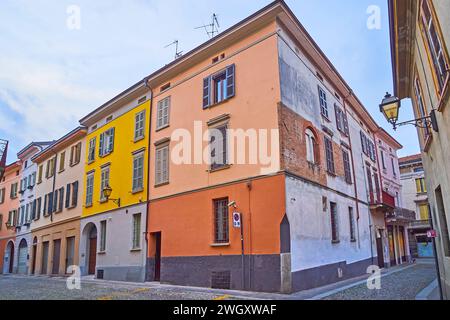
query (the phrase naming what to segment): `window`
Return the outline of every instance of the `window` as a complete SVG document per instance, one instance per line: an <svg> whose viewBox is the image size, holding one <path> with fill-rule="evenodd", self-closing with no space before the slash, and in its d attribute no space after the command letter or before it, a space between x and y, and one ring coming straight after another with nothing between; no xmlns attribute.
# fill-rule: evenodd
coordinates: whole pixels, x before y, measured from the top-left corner
<svg viewBox="0 0 450 320"><path fill-rule="evenodd" d="M428 116L422 93L420 81L418 77L416 75L414 83L414 94L415 98L416 108L418 115L418 117L422 118ZM424 126L421 130L425 142L428 137L431 134L430 129L428 126Z"/></svg>
<svg viewBox="0 0 450 320"><path fill-rule="evenodd" d="M113 151L114 143L114 139L115 129L111 128L101 134L100 137L99 156L101 157L105 156L109 154Z"/></svg>
<svg viewBox="0 0 450 320"><path fill-rule="evenodd" d="M137 214L133 214L133 221L132 240L132 249L138 249L140 248L141 232L141 214L139 213Z"/></svg>
<svg viewBox="0 0 450 320"><path fill-rule="evenodd" d="M169 96L159 101L157 105L157 120L156 129L158 130L163 128L169 126L169 115L170 109L171 97Z"/></svg>
<svg viewBox="0 0 450 320"><path fill-rule="evenodd" d="M60 154L60 159L59 172L60 172L64 171L65 167L65 158L66 154L65 151Z"/></svg>
<svg viewBox="0 0 450 320"><path fill-rule="evenodd" d="M431 58L434 75L437 81L439 94L442 95L444 87L448 78L448 58L444 50L443 41L440 33L438 30L439 28L432 12L431 2L427 0L423 0L421 4L421 16L420 20L423 34L425 36Z"/></svg>
<svg viewBox="0 0 450 320"><path fill-rule="evenodd" d="M328 173L335 174L334 159L332 142L330 138L326 137L324 138L325 144L326 161L327 169Z"/></svg>
<svg viewBox="0 0 450 320"><path fill-rule="evenodd" d="M356 234L355 219L353 209L353 207L350 207L348 208L349 212L349 216L350 234L350 240L351 242L355 242L356 240Z"/></svg>
<svg viewBox="0 0 450 320"><path fill-rule="evenodd" d="M137 141L144 138L145 134L145 110L142 110L142 111L136 114L135 117L134 137L134 140Z"/></svg>
<svg viewBox="0 0 450 320"><path fill-rule="evenodd" d="M143 189L143 180L144 168L143 164L144 160L144 155L145 154L142 153L135 155L133 159L133 170L132 187L132 191L135 192L142 191Z"/></svg>
<svg viewBox="0 0 450 320"><path fill-rule="evenodd" d="M380 153L382 162L382 168L385 169L386 169L385 159L384 157L384 153L381 149Z"/></svg>
<svg viewBox="0 0 450 320"><path fill-rule="evenodd" d="M335 108L336 123L338 130L347 136L349 134L349 130L347 116L344 112L339 106L335 104L334 106Z"/></svg>
<svg viewBox="0 0 450 320"><path fill-rule="evenodd" d="M104 196L103 191L107 186L109 186L110 168L108 167L104 168L103 168L101 172L101 176L100 195L100 201L104 201L103 202L107 200Z"/></svg>
<svg viewBox="0 0 450 320"><path fill-rule="evenodd" d="M17 198L18 188L18 184L17 182L12 184L11 185L10 198L13 199Z"/></svg>
<svg viewBox="0 0 450 320"><path fill-rule="evenodd" d="M55 207L56 212L62 212L64 207L64 187L61 187L58 191L58 205L59 206Z"/></svg>
<svg viewBox="0 0 450 320"><path fill-rule="evenodd" d="M416 173L424 172L424 168L422 167L417 167L419 168L415 168L412 170Z"/></svg>
<svg viewBox="0 0 450 320"><path fill-rule="evenodd" d="M53 177L55 170L55 158L53 158L47 161L46 172L46 178L48 179L52 177Z"/></svg>
<svg viewBox="0 0 450 320"><path fill-rule="evenodd" d="M306 129L305 133L306 149L306 157L308 162L313 163L318 163L318 156L317 151L318 153L318 148L316 140L314 133L310 129Z"/></svg>
<svg viewBox="0 0 450 320"><path fill-rule="evenodd" d="M81 146L82 146L81 142L80 142L75 145L71 147L70 160L70 166L74 166L78 164L80 162L81 156Z"/></svg>
<svg viewBox="0 0 450 320"><path fill-rule="evenodd" d="M105 220L101 221L100 222L100 252L105 252L106 250L106 233L107 221Z"/></svg>
<svg viewBox="0 0 450 320"><path fill-rule="evenodd" d="M88 155L88 161L89 163L94 161L95 159L96 137L94 137L89 140Z"/></svg>
<svg viewBox="0 0 450 320"><path fill-rule="evenodd" d="M203 83L203 108L208 108L211 104L215 104L223 101L229 99L235 95L235 64L228 66L223 70L215 74L208 77L204 78Z"/></svg>
<svg viewBox="0 0 450 320"><path fill-rule="evenodd" d="M350 164L349 154L347 151L343 150L342 149L343 160L345 177L345 181L350 184L352 184L352 178Z"/></svg>
<svg viewBox="0 0 450 320"><path fill-rule="evenodd" d="M228 206L228 198L213 200L214 210L214 243L229 243L229 237Z"/></svg>
<svg viewBox="0 0 450 320"><path fill-rule="evenodd" d="M36 201L36 206L35 215L34 219L37 220L41 219L40 218L42 202L42 198L40 196Z"/></svg>
<svg viewBox="0 0 450 320"><path fill-rule="evenodd" d="M1 189L0 190L0 204L3 204L5 199L5 190L7 189L3 188Z"/></svg>
<svg viewBox="0 0 450 320"><path fill-rule="evenodd" d="M169 145L165 145L156 148L156 163L155 167L156 173L155 171L156 180L155 178L156 185L164 184L169 182Z"/></svg>
<svg viewBox="0 0 450 320"><path fill-rule="evenodd" d="M379 203L381 200L381 194L379 180L378 172L374 169L373 170L374 181L376 196Z"/></svg>
<svg viewBox="0 0 450 320"><path fill-rule="evenodd" d="M395 165L394 158L391 158L392 172L394 177L395 177L397 176L395 168Z"/></svg>
<svg viewBox="0 0 450 320"><path fill-rule="evenodd" d="M227 124L219 127L209 129L210 139L210 145L209 143L210 151L210 170L216 170L228 166L227 145Z"/></svg>
<svg viewBox="0 0 450 320"><path fill-rule="evenodd" d="M416 189L417 193L425 193L427 192L426 188L425 179L423 178L417 178L419 179L415 179L416 185Z"/></svg>
<svg viewBox="0 0 450 320"><path fill-rule="evenodd" d="M25 211L25 222L26 224L30 222L31 218L30 213L30 203L27 203L25 207L26 208Z"/></svg>
<svg viewBox="0 0 450 320"><path fill-rule="evenodd" d="M93 196L94 178L94 173L92 173L87 175L86 184L86 196L85 203L86 207L92 206L93 202Z"/></svg>
<svg viewBox="0 0 450 320"><path fill-rule="evenodd" d="M16 224L17 214L17 210L10 210L8 214L8 220L6 224L7 228L10 228L15 226Z"/></svg>
<svg viewBox="0 0 450 320"><path fill-rule="evenodd" d="M333 202L330 202L331 223L331 230L332 242L337 243L335 242L339 242L339 236L338 223L338 219L337 204Z"/></svg>
<svg viewBox="0 0 450 320"><path fill-rule="evenodd" d="M43 165L39 165L38 170L38 179L37 183L40 184L42 181L43 169Z"/></svg>
<svg viewBox="0 0 450 320"><path fill-rule="evenodd" d="M4 215L0 214L0 232L2 230L3 224L3 216Z"/></svg>
<svg viewBox="0 0 450 320"><path fill-rule="evenodd" d="M318 87L319 95L319 99L321 115L325 117L327 119L329 119L327 103L326 91L325 93L324 89L319 86Z"/></svg>
<svg viewBox="0 0 450 320"><path fill-rule="evenodd" d="M420 204L419 207L420 216L420 220L429 220L429 209L428 204Z"/></svg>
<svg viewBox="0 0 450 320"><path fill-rule="evenodd" d="M72 191L71 196L70 208L73 208L77 206L78 196L78 185L79 185L78 181L76 181L72 183L71 186Z"/></svg>

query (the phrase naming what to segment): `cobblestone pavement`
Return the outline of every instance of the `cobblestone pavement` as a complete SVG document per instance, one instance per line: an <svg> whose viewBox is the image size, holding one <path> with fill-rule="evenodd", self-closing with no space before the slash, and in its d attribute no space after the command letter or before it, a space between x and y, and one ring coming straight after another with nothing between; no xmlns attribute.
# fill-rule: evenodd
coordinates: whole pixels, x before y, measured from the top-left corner
<svg viewBox="0 0 450 320"><path fill-rule="evenodd" d="M0 275L0 300L54 300L58 299L65 300L224 300L267 299L275 300L282 299L296 300L301 299L309 299L318 294L326 295L325 299L370 299L393 300L414 299L416 295L436 278L435 267L433 261L429 260L405 268L403 267L391 274L384 275L381 280L382 290L368 290L365 283L340 291L345 286L353 285L361 281L361 277L338 284L316 289L311 292L300 292L289 295L238 291L176 286L154 283L131 283L86 279L82 279L80 290L68 290L66 284L66 279L43 277Z"/></svg>
<svg viewBox="0 0 450 320"><path fill-rule="evenodd" d="M431 260L424 260L426 261L421 261L410 267L398 272L381 277L381 290L369 290L365 283L344 290L323 298L325 300L414 300L417 294L431 283L437 276L434 262Z"/></svg>

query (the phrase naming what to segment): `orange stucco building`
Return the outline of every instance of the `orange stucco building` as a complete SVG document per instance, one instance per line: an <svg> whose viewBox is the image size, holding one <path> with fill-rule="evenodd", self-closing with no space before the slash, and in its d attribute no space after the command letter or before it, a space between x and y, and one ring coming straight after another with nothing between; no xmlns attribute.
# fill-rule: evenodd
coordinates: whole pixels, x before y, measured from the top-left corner
<svg viewBox="0 0 450 320"><path fill-rule="evenodd" d="M18 184L20 180L21 167L21 163L18 161L9 165L5 168L5 172L2 181L0 181L0 273L4 274L13 272L13 261L15 246L15 223L17 215L17 208L19 207L18 190Z"/></svg>
<svg viewBox="0 0 450 320"><path fill-rule="evenodd" d="M152 93L150 139L149 182L147 280L186 285L264 291L290 292L315 287L364 273L367 267L376 260L376 250L371 248L370 215L366 193L365 170L354 157L361 154L360 132L370 137L379 127L283 1L274 2L147 77L146 82ZM373 150L367 160L374 169L378 163ZM233 220L236 216L241 218L240 225Z"/></svg>

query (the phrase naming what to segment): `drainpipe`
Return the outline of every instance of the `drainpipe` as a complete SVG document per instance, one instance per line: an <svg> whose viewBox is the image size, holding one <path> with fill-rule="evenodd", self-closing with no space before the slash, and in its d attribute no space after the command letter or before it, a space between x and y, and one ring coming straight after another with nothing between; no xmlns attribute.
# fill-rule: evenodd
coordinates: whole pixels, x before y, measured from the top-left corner
<svg viewBox="0 0 450 320"><path fill-rule="evenodd" d="M373 134L374 142L375 142L376 158L377 165L379 177L379 190L381 194L379 195L378 196L381 201L383 201L382 196L383 198L383 193L382 195L383 190L382 185L383 187L383 178L381 172L380 164L378 158L379 160L378 151L377 153L378 147L377 140L375 134ZM386 228L386 218L384 213L383 212L383 217L385 225L384 225ZM382 246L383 244L383 237L381 235L382 242ZM383 251L383 262L384 260L384 249Z"/></svg>
<svg viewBox="0 0 450 320"><path fill-rule="evenodd" d="M55 208L53 208L53 206L55 203L55 195L56 179L56 175L57 169L56 171L57 165L57 159L58 161L57 153L58 152L54 151L55 159L53 173L53 177L52 196L52 211L50 214L50 221L53 222L53 213L55 212ZM47 205L48 207L48 204Z"/></svg>
<svg viewBox="0 0 450 320"><path fill-rule="evenodd" d="M147 156L148 154L147 165L148 168L147 173L147 184L146 207L146 213L145 236L145 252L144 257L145 261L144 264L145 268L144 273L144 281L148 280L148 258L147 260L148 253L149 239L148 228L150 215L149 211L150 191L150 157L151 141L152 123L153 101L153 92L152 88L148 86L148 76L144 80L144 84L150 91L151 96L150 101L149 119L148 132L148 145Z"/></svg>

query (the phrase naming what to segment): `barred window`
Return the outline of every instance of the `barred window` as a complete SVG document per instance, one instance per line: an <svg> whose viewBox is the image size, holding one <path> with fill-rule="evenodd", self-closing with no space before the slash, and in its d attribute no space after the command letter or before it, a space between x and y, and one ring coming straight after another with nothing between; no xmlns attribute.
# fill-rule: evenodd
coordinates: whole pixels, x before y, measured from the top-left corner
<svg viewBox="0 0 450 320"><path fill-rule="evenodd" d="M229 242L229 232L228 209L228 198L224 198L213 200L214 208L214 243L225 243Z"/></svg>

